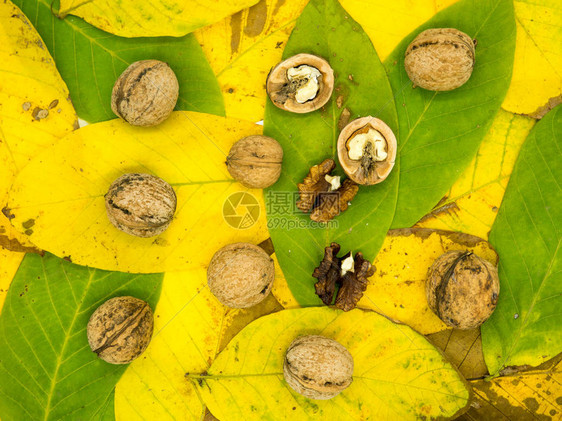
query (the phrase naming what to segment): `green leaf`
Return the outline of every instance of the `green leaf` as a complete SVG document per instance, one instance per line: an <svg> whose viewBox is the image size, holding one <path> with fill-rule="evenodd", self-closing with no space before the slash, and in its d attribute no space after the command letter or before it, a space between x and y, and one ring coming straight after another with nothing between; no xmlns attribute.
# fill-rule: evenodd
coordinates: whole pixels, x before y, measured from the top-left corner
<svg viewBox="0 0 562 421"><path fill-rule="evenodd" d="M284 419L307 420L410 420L451 418L469 403L469 392L463 378L426 339L407 326L395 324L379 314L356 309L346 313L327 307L284 310L258 319L244 328L217 357L207 372L199 374L190 373L187 377L195 384L212 414L222 420L275 420ZM348 349L354 360L353 381L349 387L330 400L310 400L296 393L284 380L283 367L285 353L291 342L300 335L324 335L336 340Z"/></svg>
<svg viewBox="0 0 562 421"><path fill-rule="evenodd" d="M0 416L4 419L30 420L45 419L89 419L106 411L112 397L115 385L127 366L108 364L97 357L89 348L86 333L86 326L93 311L106 300L115 296L130 295L146 300L154 310L159 297L163 274L137 275L104 271L78 266L48 254L44 257L29 253L24 259L12 283L0 317L0 379Z"/></svg>
<svg viewBox="0 0 562 421"><path fill-rule="evenodd" d="M320 110L304 115L299 115L280 110L268 100L264 122L264 133L278 140L284 148L283 171L280 180L266 192L268 223L279 261L292 293L301 305L314 305L321 302L314 293L312 272L322 259L325 247L333 241L341 243L343 253L349 250L360 251L372 261L379 249L391 222L396 200L398 161L386 182L373 186L362 186L348 209L328 224L318 224L311 221L309 215L298 212L295 206L298 183L302 182L312 166L318 164L328 157L337 161L336 144L339 133L338 124L342 111L347 108L351 114L351 119L370 115L382 119L395 131L397 127L396 112L390 87L383 68L369 39L362 29L341 7L336 0L311 0L300 17L284 51L283 59L299 53L312 53L327 59L334 70L336 79L334 93L331 100Z"/></svg>
<svg viewBox="0 0 562 421"><path fill-rule="evenodd" d="M482 140L500 107L509 86L512 72L515 44L515 24L512 0L462 0L436 15L405 38L384 62L395 97L400 125L398 139L401 164L397 206L392 228L410 227L432 209L445 194L474 157ZM475 66L471 77L466 84L452 91L439 93L413 87L404 69L404 53L408 44L423 30L435 27L448 27L457 28L477 40Z"/></svg>
<svg viewBox="0 0 562 421"><path fill-rule="evenodd" d="M500 283L500 292L498 305L491 317L482 327L482 336L485 361L491 374L496 374L506 366L523 365L535 366L562 352L562 227L562 106L558 106L545 116L532 130L522 148L515 166L496 220L490 234L490 241L500 255L499 269Z"/></svg>
<svg viewBox="0 0 562 421"><path fill-rule="evenodd" d="M150 38L123 38L109 34L90 25L79 18L68 16L62 20L57 18L51 10L51 0L14 0L34 25L44 41L69 89L72 101L80 118L92 123L116 118L110 107L112 87L119 76L126 67L133 62L144 59L157 59L167 62L175 72L179 80L180 90L176 110L196 111L220 115L224 115L224 104L218 83L194 35L189 35L179 38L166 37ZM56 11L59 2L57 0L53 6Z"/></svg>

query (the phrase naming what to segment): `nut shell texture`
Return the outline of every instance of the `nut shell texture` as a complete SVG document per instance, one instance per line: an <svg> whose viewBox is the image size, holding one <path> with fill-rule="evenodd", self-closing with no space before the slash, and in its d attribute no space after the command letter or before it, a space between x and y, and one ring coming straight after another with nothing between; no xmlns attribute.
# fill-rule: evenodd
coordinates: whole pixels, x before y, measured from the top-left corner
<svg viewBox="0 0 562 421"><path fill-rule="evenodd" d="M151 339L153 330L153 315L149 305L145 301L129 296L111 298L95 310L89 320L87 328L87 335L90 348L103 360L112 364L128 364L142 354L147 347Z"/></svg>
<svg viewBox="0 0 562 421"><path fill-rule="evenodd" d="M393 169L395 163L397 150L397 141L393 132L387 124L381 120L371 116L359 118L354 120L344 127L339 136L337 144L338 158L343 169L350 179L358 184L365 185L372 185L377 184L385 180ZM387 145L387 156L384 161L376 162L367 162L360 160L352 160L349 156L347 145L349 140L359 133L368 131L369 129L373 129L379 132L385 138Z"/></svg>
<svg viewBox="0 0 562 421"><path fill-rule="evenodd" d="M472 253L460 251L450 251L437 258L429 269L426 285L426 294L429 306L440 319L448 325L460 329L470 329L478 327L487 320L496 307L500 288L499 279L496 267L486 260Z"/></svg>
<svg viewBox="0 0 562 421"><path fill-rule="evenodd" d="M325 105L331 97L334 86L334 76L333 71L328 62L322 58L315 55L302 53L291 57L280 63L272 69L268 76L266 84L266 89L269 97L275 106L284 110L296 113L306 113L314 111ZM297 67L302 65L307 65L316 69L322 74L318 80L319 86L319 90L314 98L303 103L296 102L294 93L290 89L290 83L286 72L291 68Z"/></svg>
<svg viewBox="0 0 562 421"><path fill-rule="evenodd" d="M228 170L232 177L247 187L252 188L265 188L271 186L278 180L281 173L283 154L283 150L280 144L274 139L266 136L255 135L243 138L236 142L232 147L226 161Z"/></svg>
<svg viewBox="0 0 562 421"><path fill-rule="evenodd" d="M176 207L177 200L173 188L163 180L157 177L147 174L132 173L123 175L114 181L105 197L106 208L109 220L118 229L129 234L141 237L150 237L158 235L166 229L172 220Z"/></svg>
<svg viewBox="0 0 562 421"><path fill-rule="evenodd" d="M352 383L353 365L353 358L347 349L337 341L323 336L310 335L300 337L294 340L287 350L284 362L284 377L288 384L298 393L308 398L322 400L331 399L340 393Z"/></svg>
<svg viewBox="0 0 562 421"><path fill-rule="evenodd" d="M217 251L212 258L207 271L207 277L209 289L222 304L234 308L246 308L257 304L266 298L270 292L275 272L273 260L258 246L248 243L234 243L226 246Z"/></svg>
<svg viewBox="0 0 562 421"><path fill-rule="evenodd" d="M450 28L436 28L426 30L419 34L408 47L405 53L405 70L414 84L428 90L437 91L447 91L455 89L466 83L472 74L475 58L475 48L474 43L468 35L456 29Z"/></svg>
<svg viewBox="0 0 562 421"><path fill-rule="evenodd" d="M179 85L175 74L168 64L157 60L144 60L132 63L120 76L113 87L111 106L114 113L132 125L141 126L154 126L166 120L175 107L179 93Z"/></svg>

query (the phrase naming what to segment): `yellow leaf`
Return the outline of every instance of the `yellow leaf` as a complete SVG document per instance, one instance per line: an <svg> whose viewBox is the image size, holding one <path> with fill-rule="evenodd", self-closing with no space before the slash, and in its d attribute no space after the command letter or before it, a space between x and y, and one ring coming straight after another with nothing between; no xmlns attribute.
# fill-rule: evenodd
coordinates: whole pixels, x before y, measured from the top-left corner
<svg viewBox="0 0 562 421"><path fill-rule="evenodd" d="M559 356L534 369L488 380L479 380L470 382L474 392L474 401L469 411L466 415L466 419L507 420L560 420L562 416L562 365L561 361L562 355Z"/></svg>
<svg viewBox="0 0 562 421"><path fill-rule="evenodd" d="M22 260L25 255L24 253L13 252L0 247L0 314L9 288L9 287L15 274L19 267Z"/></svg>
<svg viewBox="0 0 562 421"><path fill-rule="evenodd" d="M395 0L391 2L383 0L377 0L369 2L362 0L341 0L340 2L353 19L357 21L368 35L373 43L381 61L385 60L392 51L402 40L407 35L438 12L456 2L458 0L420 0L416 1L406 0Z"/></svg>
<svg viewBox="0 0 562 421"><path fill-rule="evenodd" d="M237 332L250 321L264 314L279 310L280 306L272 297L249 309L230 309L220 304L207 288L206 269L202 267L188 271L165 274L159 302L155 311L155 320L154 335L146 352L137 360L131 364L117 385L115 396L115 412L117 420L156 419L201 419L205 408L195 388L185 377L186 373L201 372L209 368L216 355Z"/></svg>
<svg viewBox="0 0 562 421"><path fill-rule="evenodd" d="M156 127L133 127L119 119L87 126L72 133L29 164L19 175L13 187L8 205L12 224L19 230L28 234L33 244L60 257L68 257L75 263L110 270L150 273L191 268L194 262L208 262L216 250L227 243L242 241L258 243L268 236L261 190L249 190L233 180L226 169L225 159L232 144L242 137L261 133L261 127L252 123L189 112L175 112L167 121ZM140 238L123 233L111 225L106 214L104 196L112 182L123 173L153 173L171 184L176 192L178 203L174 219L168 229L158 237Z"/></svg>
<svg viewBox="0 0 562 421"><path fill-rule="evenodd" d="M412 228L406 229L391 230L387 236L378 255L373 263L376 268L376 273L371 278L365 294L358 304L360 308L372 309L387 316L410 326L423 334L429 334L448 328L445 324L432 312L427 303L425 291L425 283L428 269L436 258L449 250L469 250L497 265L497 255L487 242L480 238L465 234L451 232Z"/></svg>
<svg viewBox="0 0 562 421"><path fill-rule="evenodd" d="M3 206L6 202L7 193L16 173L43 148L54 143L76 127L77 121L75 113L69 98L69 93L55 66L54 62L38 34L23 13L9 1L0 3L0 73L2 82L0 89L0 202ZM26 238L12 229L4 216L0 214L0 244L5 246L13 241L28 247L33 246Z"/></svg>
<svg viewBox="0 0 562 421"><path fill-rule="evenodd" d="M366 419L387 420L451 417L468 403L469 393L462 378L425 339L406 326L396 325L376 313L353 310L347 313L326 307L282 311L254 321L233 339L208 370L187 376L196 387L213 415L222 420L328 419L333 420ZM283 379L283 362L286 349L296 337L304 334L321 334L336 340L346 347L354 358L353 383L339 395L327 401L310 400L299 395L291 389Z"/></svg>
<svg viewBox="0 0 562 421"><path fill-rule="evenodd" d="M275 297L280 304L285 308L298 308L301 306L299 304L292 294L289 288L285 278L276 258L275 255L270 256L274 259L275 263L275 279L272 288L271 292ZM313 283L313 279L311 279L312 284Z"/></svg>
<svg viewBox="0 0 562 421"><path fill-rule="evenodd" d="M220 2L211 0L168 0L144 1L130 0L78 0L61 0L59 16L63 18L70 14L78 16L100 29L122 37L171 36L181 36L217 21L257 2L257 0L221 0Z"/></svg>
<svg viewBox="0 0 562 421"><path fill-rule="evenodd" d="M483 140L476 157L455 183L442 202L435 210L421 220L416 226L421 227L465 232L486 239L497 214L514 164L523 143L534 124L534 120L500 110L487 134Z"/></svg>
<svg viewBox="0 0 562 421"><path fill-rule="evenodd" d="M516 50L515 55L514 70L510 87L503 105L504 109L515 113L526 114L539 118L551 108L562 100L562 3L558 0L544 0L538 1L514 0L517 27Z"/></svg>
<svg viewBox="0 0 562 421"><path fill-rule="evenodd" d="M265 83L268 73L281 59L284 47L297 19L308 0L263 0L251 7L210 26L198 30L195 34L201 45L220 84L224 97L227 116L256 121L263 119L266 98Z"/></svg>

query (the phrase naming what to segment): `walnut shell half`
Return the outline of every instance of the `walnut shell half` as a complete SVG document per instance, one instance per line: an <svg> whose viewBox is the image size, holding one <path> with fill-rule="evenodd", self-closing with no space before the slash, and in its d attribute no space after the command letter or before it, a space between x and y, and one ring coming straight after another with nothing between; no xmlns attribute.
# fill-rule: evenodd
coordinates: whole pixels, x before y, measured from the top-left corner
<svg viewBox="0 0 562 421"><path fill-rule="evenodd" d="M455 89L467 82L473 71L475 59L475 46L473 40L466 34L454 28L433 28L421 32L406 49L404 63L406 72L414 84L428 90L437 91L447 91Z"/></svg>
<svg viewBox="0 0 562 421"><path fill-rule="evenodd" d="M470 329L478 327L488 319L496 307L500 286L497 270L493 264L471 252L455 251L450 251L437 258L429 269L426 285L426 294L429 306L436 315L449 326L460 329Z"/></svg>
<svg viewBox="0 0 562 421"><path fill-rule="evenodd" d="M381 120L371 116L367 116L351 121L340 133L337 144L338 157L344 171L355 183L363 185L373 185L384 181L390 173L395 163L397 150L397 140L390 127Z"/></svg>
<svg viewBox="0 0 562 421"><path fill-rule="evenodd" d="M97 308L90 318L87 327L87 335L90 348L103 360L112 364L128 364L142 354L147 347L151 339L153 330L153 315L149 305L143 300L129 296L123 296L110 299Z"/></svg>
<svg viewBox="0 0 562 421"><path fill-rule="evenodd" d="M314 111L325 105L330 98L334 87L334 76L333 71L328 62L322 58L311 54L302 53L291 57L278 64L269 73L266 84L266 89L269 97L275 106L284 110L296 113L306 113ZM291 72L297 73L304 72L309 74L297 74L292 77Z"/></svg>
<svg viewBox="0 0 562 421"><path fill-rule="evenodd" d="M308 398L322 400L331 399L340 393L351 384L354 365L353 358L347 349L337 341L323 336L316 335L300 336L292 342L285 355L283 371L285 380L298 393Z"/></svg>

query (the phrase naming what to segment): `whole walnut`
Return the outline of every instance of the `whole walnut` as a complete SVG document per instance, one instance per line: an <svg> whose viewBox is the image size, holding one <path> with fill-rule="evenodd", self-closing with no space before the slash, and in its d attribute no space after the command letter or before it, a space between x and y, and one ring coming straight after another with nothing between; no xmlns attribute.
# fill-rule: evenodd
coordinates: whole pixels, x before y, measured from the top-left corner
<svg viewBox="0 0 562 421"><path fill-rule="evenodd" d="M246 308L257 304L266 298L270 292L275 273L274 262L264 250L257 246L249 243L234 243L226 246L217 251L212 258L207 271L207 277L209 289L222 304L234 308Z"/></svg>
<svg viewBox="0 0 562 421"><path fill-rule="evenodd" d="M429 269L426 285L426 294L429 306L436 315L449 326L460 329L471 329L479 326L489 318L496 306L500 288L499 279L496 267L491 263L471 252L465 251L450 251L437 258Z"/></svg>
<svg viewBox="0 0 562 421"><path fill-rule="evenodd" d="M280 144L274 139L266 136L255 135L243 138L236 142L232 147L226 160L227 168L232 177L247 187L252 188L265 188L271 186L278 180L281 173L281 169L283 156L283 150Z"/></svg>
<svg viewBox="0 0 562 421"><path fill-rule="evenodd" d="M175 74L166 62L155 60L143 60L132 63L120 76L113 87L111 105L114 113L132 125L139 126L153 126L159 124L168 118L175 106L179 95L179 84Z"/></svg>
<svg viewBox="0 0 562 421"><path fill-rule="evenodd" d="M337 341L323 336L316 335L300 336L292 342L285 355L283 371L285 380L298 393L308 398L320 400L325 400L333 398L349 386L353 380L352 376L354 365L353 358L347 349Z"/></svg>
<svg viewBox="0 0 562 421"><path fill-rule="evenodd" d="M151 340L153 329L153 314L147 302L130 296L122 296L110 299L97 308L90 318L87 327L87 335L90 348L103 360L112 364L128 364L143 353Z"/></svg>
<svg viewBox="0 0 562 421"><path fill-rule="evenodd" d="M404 63L406 72L414 84L428 90L437 91L447 91L455 89L463 85L470 77L474 68L475 56L475 45L472 39L466 34L454 28L432 28L420 33L406 49Z"/></svg>
<svg viewBox="0 0 562 421"><path fill-rule="evenodd" d="M110 222L117 228L126 233L140 237L152 237L160 234L171 224L176 207L177 201L175 193L172 187L162 179L148 174L131 173L123 175L113 182L105 196L106 209Z"/></svg>

